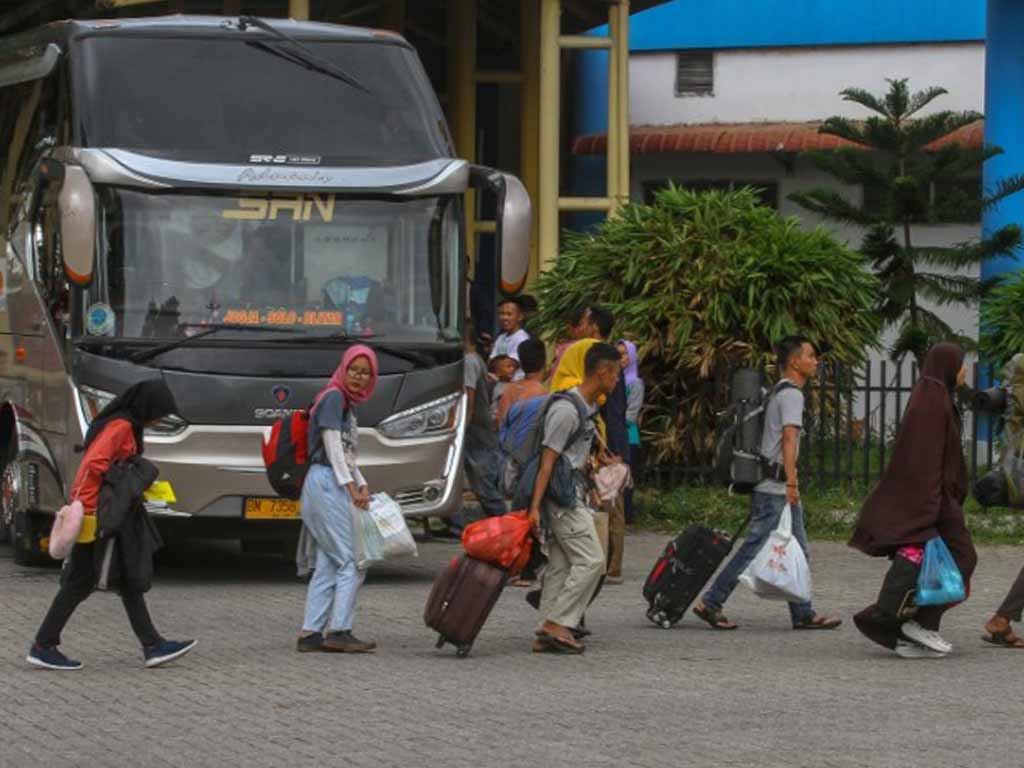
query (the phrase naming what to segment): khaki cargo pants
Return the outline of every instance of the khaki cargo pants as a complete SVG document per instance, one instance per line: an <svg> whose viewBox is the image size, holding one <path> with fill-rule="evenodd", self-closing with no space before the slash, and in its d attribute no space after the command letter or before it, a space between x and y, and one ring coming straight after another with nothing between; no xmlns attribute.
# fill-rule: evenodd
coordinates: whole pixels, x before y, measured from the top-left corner
<svg viewBox="0 0 1024 768"><path fill-rule="evenodd" d="M548 564L543 574L540 613L543 620L568 627L577 627L605 571L606 557L597 532L593 513L580 501L571 508L561 507L545 501L548 524L548 533L546 541Z"/></svg>

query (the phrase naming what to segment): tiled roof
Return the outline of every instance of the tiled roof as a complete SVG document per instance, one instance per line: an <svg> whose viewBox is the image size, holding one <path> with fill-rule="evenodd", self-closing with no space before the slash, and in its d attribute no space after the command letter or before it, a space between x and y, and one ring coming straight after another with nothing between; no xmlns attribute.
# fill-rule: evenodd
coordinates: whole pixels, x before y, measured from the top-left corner
<svg viewBox="0 0 1024 768"><path fill-rule="evenodd" d="M688 153L733 154L767 152L794 152L835 149L844 146L859 147L860 145L832 135L819 133L820 122L800 123L683 124L656 126L632 126L630 138L630 154ZM959 140L969 146L982 146L984 131L983 121L978 121L934 142L929 148L936 148ZM575 138L572 145L572 153L576 155L605 154L607 145L607 134L593 134Z"/></svg>

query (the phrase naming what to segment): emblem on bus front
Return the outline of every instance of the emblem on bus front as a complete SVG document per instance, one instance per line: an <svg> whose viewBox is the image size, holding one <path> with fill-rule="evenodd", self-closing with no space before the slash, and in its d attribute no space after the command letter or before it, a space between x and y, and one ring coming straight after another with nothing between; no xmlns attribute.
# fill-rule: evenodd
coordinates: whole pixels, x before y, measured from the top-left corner
<svg viewBox="0 0 1024 768"><path fill-rule="evenodd" d="M290 397L291 391L287 386L281 385L277 385L272 390L272 394L276 402L283 405Z"/></svg>

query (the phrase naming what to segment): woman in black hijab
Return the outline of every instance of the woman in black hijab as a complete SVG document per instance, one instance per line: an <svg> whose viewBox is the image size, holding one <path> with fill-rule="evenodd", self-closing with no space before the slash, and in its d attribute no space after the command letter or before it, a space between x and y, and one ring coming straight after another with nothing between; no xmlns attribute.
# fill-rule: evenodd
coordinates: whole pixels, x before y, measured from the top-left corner
<svg viewBox="0 0 1024 768"><path fill-rule="evenodd" d="M80 502L83 508L82 527L62 572L60 589L40 627L27 658L28 663L36 667L59 670L78 670L82 664L67 657L59 649L62 631L76 608L92 593L96 586L95 565L97 522L96 513L101 489L107 473L114 464L130 460L142 454L144 449L144 428L177 411L173 395L165 383L160 379L144 381L131 387L114 400L93 419L85 437L83 458L71 488L70 500ZM173 641L164 639L154 627L142 591L125 583L120 588L120 595L133 629L143 647L144 664L151 669L183 656L194 647L195 641Z"/></svg>
<svg viewBox="0 0 1024 768"><path fill-rule="evenodd" d="M933 538L941 537L950 550L967 586L978 559L962 510L967 491L967 472L961 439L961 418L954 399L955 388L963 385L966 374L962 347L944 342L929 350L920 378L914 388L895 441L892 458L879 483L866 500L850 545L874 557L888 557L894 561L883 583L878 602L853 617L856 625L868 638L907 658L946 656L953 647L937 634L942 615L951 605L914 608L912 600L924 546Z"/></svg>
<svg viewBox="0 0 1024 768"><path fill-rule="evenodd" d="M135 440L138 454L142 454L144 450L143 432L145 427L175 413L177 409L173 394L163 380L156 379L141 382L132 386L106 406L92 421L85 437L83 450L87 451L91 445L110 422L116 419L123 419L130 422Z"/></svg>

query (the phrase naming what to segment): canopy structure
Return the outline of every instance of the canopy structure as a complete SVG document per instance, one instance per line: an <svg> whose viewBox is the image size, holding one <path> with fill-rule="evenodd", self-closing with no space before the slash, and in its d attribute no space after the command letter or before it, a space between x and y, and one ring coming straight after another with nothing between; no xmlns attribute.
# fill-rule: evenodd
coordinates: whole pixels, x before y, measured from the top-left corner
<svg viewBox="0 0 1024 768"><path fill-rule="evenodd" d="M531 243L531 278L557 257L562 211L596 210L611 213L629 197L628 63L629 14L657 5L666 0L357 0L0 0L0 36L62 18L109 18L177 13L231 15L242 13L383 28L401 32L418 51L447 112L459 156L519 174L528 189L534 208L534 231ZM576 198L561 196L561 179L568 148L563 127L565 116L562 83L569 50L600 49L608 51L609 82L608 97L609 131L604 147L608 157L607 188L603 197ZM466 205L472 270L477 249L495 226L471 192ZM607 24L608 35L601 37L581 33ZM507 293L522 290L521 286L501 286Z"/></svg>

